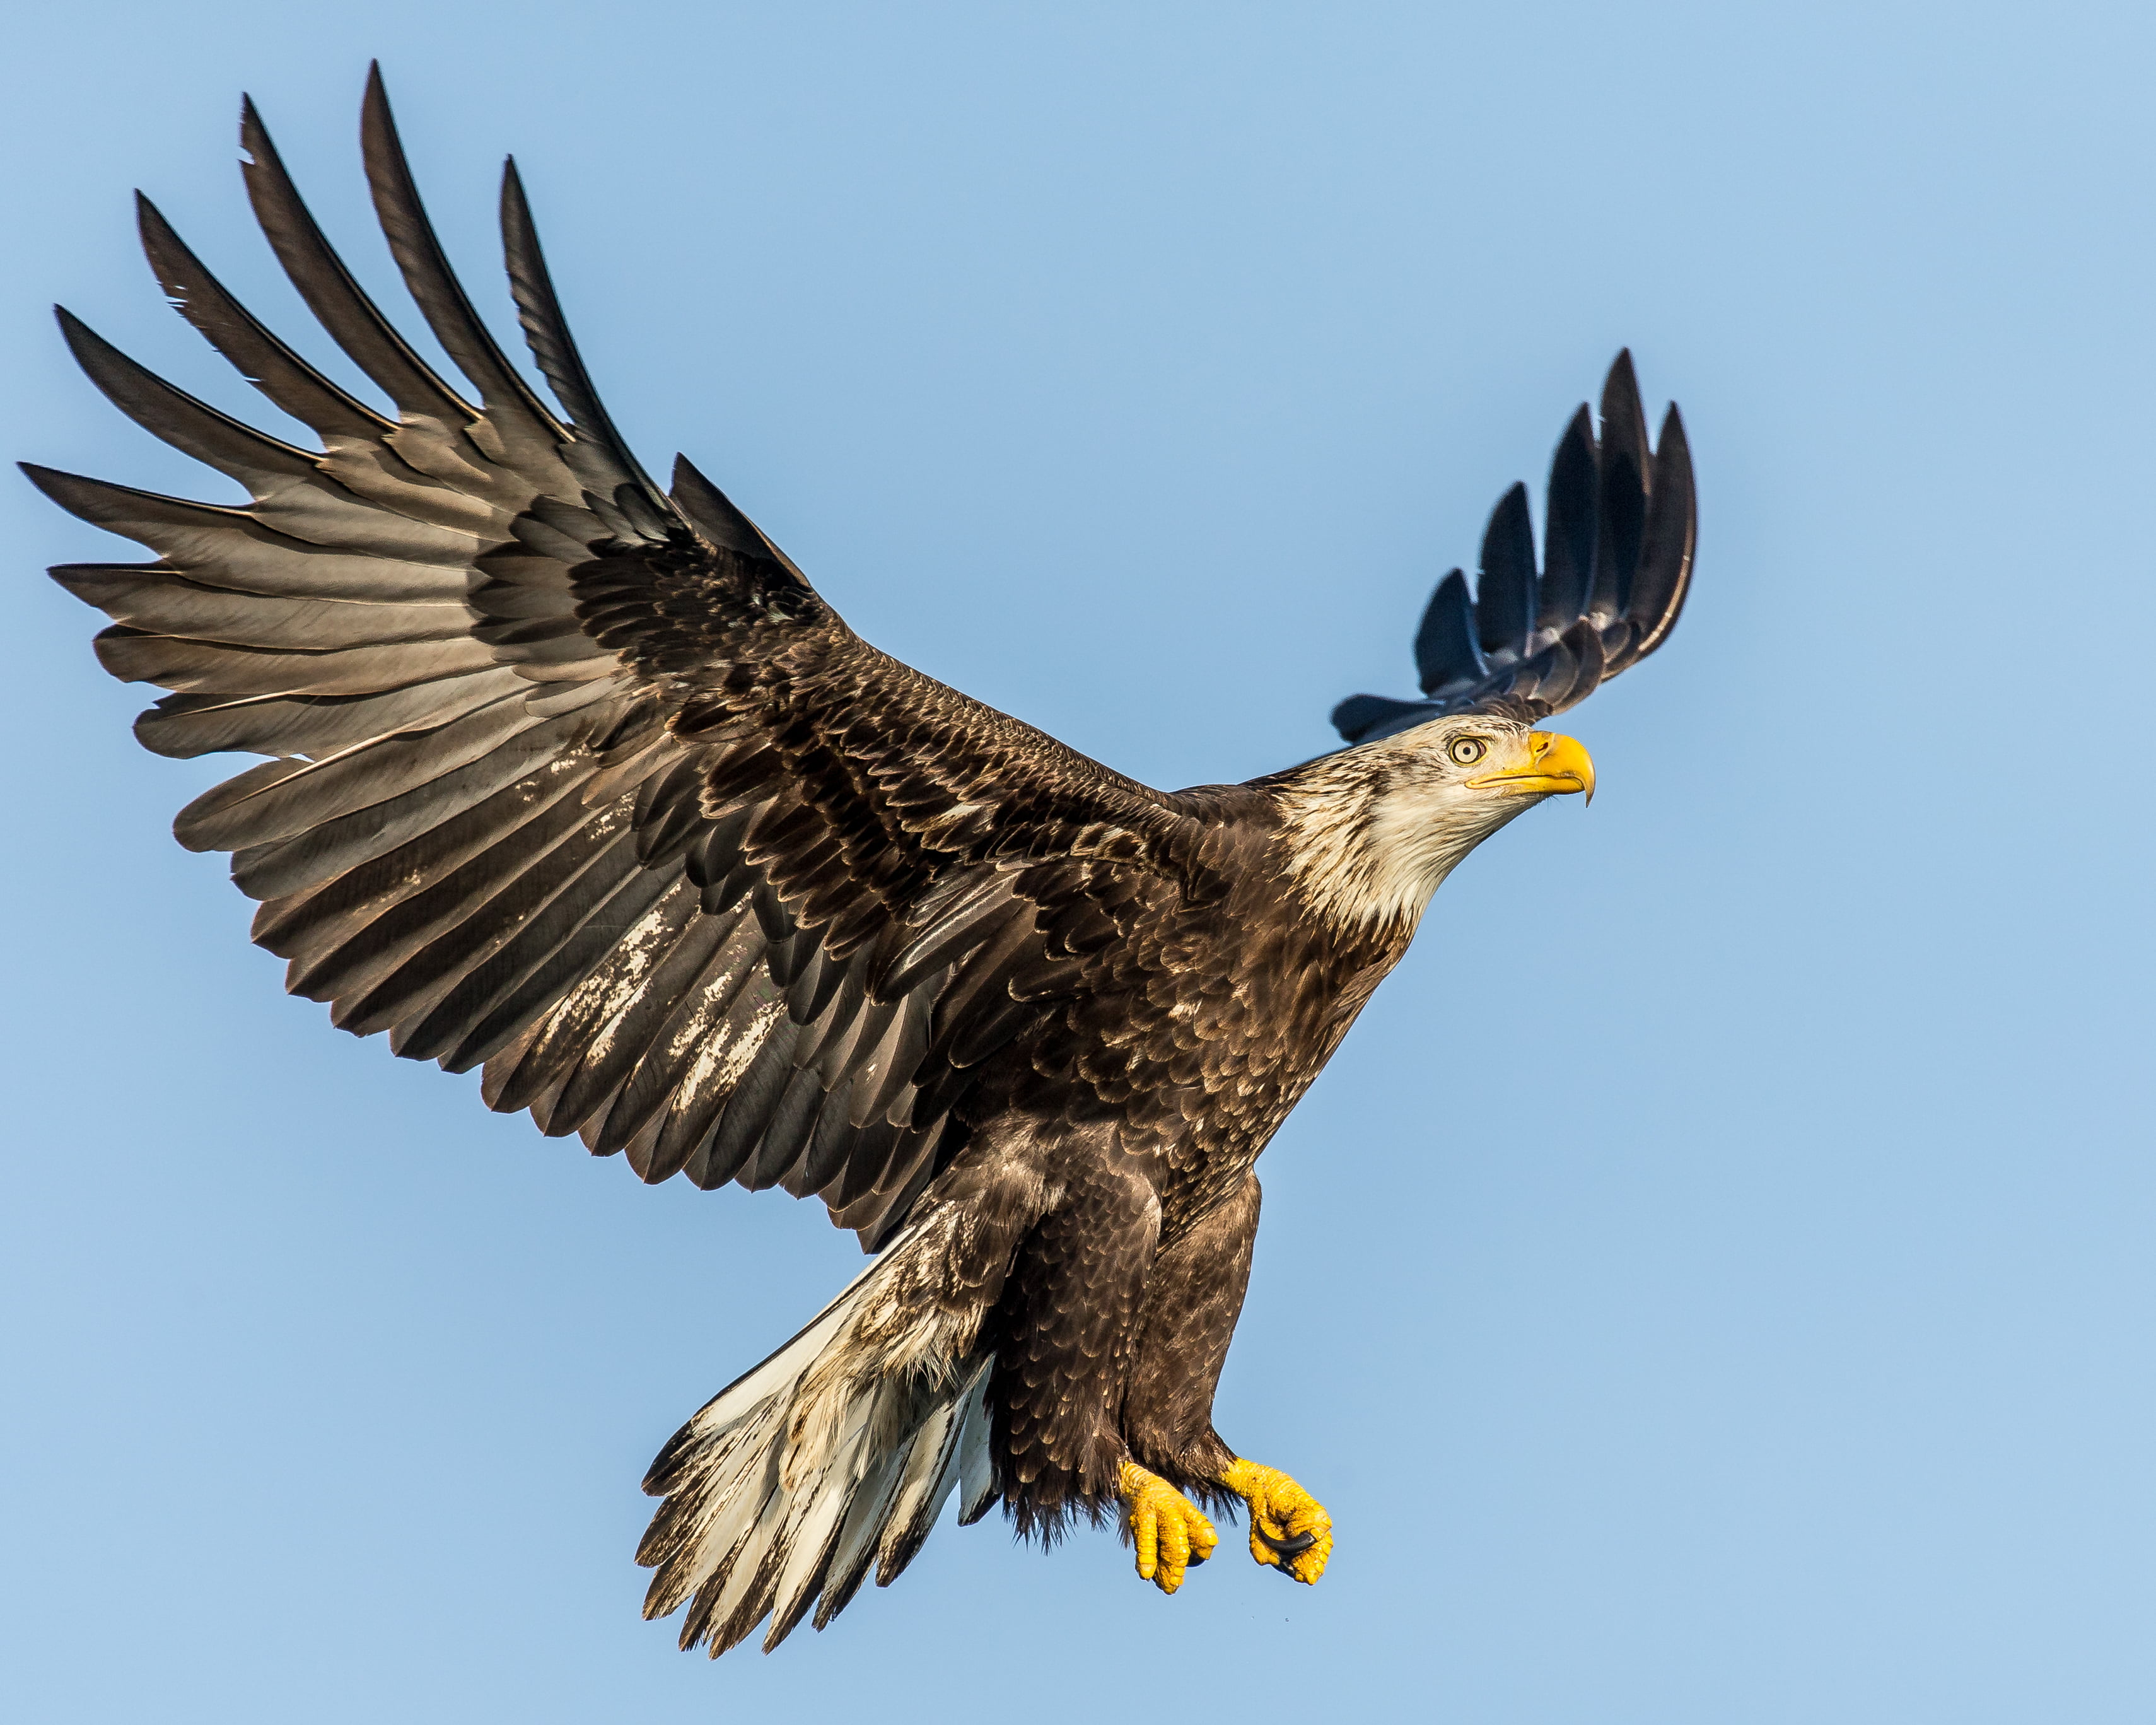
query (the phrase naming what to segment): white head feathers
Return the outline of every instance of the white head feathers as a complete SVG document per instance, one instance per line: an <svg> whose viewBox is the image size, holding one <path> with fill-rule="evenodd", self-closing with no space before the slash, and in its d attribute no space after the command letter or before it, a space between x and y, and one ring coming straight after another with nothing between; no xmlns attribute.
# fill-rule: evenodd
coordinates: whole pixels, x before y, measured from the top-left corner
<svg viewBox="0 0 2156 1725"><path fill-rule="evenodd" d="M1327 920L1358 931L1394 927L1411 933L1432 895L1457 864L1481 842L1551 793L1486 783L1494 768L1528 753L1536 734L1517 720L1472 713L1442 718L1329 755L1278 777L1272 787L1284 820L1289 871L1297 889Z"/></svg>

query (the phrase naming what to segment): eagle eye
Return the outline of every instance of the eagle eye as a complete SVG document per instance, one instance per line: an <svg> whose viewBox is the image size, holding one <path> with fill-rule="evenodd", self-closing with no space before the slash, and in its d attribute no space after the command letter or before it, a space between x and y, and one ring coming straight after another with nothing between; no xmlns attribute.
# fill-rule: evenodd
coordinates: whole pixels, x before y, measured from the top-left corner
<svg viewBox="0 0 2156 1725"><path fill-rule="evenodd" d="M1488 752L1488 744L1486 739L1474 737L1462 737L1451 741L1447 752L1451 761L1460 766L1471 766L1482 759Z"/></svg>

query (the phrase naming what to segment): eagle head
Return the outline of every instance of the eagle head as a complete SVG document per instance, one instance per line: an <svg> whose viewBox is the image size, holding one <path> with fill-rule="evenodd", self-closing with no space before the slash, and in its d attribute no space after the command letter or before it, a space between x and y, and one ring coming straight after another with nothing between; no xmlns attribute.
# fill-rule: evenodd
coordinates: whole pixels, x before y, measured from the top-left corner
<svg viewBox="0 0 2156 1725"><path fill-rule="evenodd" d="M1271 783L1281 814L1287 870L1296 887L1328 920L1363 929L1394 925L1411 932L1435 889L1471 850L1516 817L1550 796L1578 793L1592 799L1594 768L1586 748L1574 739L1501 714L1450 715L1321 757L1276 778Z"/></svg>

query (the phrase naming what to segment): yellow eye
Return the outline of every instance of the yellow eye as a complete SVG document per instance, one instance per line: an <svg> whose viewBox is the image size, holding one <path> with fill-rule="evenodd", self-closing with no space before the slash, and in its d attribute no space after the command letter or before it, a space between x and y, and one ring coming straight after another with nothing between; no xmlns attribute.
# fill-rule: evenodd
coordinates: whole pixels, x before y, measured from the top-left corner
<svg viewBox="0 0 2156 1725"><path fill-rule="evenodd" d="M1488 743L1485 739L1473 737L1463 737L1454 740L1448 747L1449 757L1455 763L1463 766L1471 766L1481 761L1488 752Z"/></svg>

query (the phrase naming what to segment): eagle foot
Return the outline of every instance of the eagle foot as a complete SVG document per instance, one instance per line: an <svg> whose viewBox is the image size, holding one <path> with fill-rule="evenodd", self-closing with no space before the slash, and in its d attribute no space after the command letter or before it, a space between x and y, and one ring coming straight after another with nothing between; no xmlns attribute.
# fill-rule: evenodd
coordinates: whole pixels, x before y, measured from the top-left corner
<svg viewBox="0 0 2156 1725"><path fill-rule="evenodd" d="M1221 1476L1220 1483L1245 1500L1249 1511L1250 1553L1255 1561L1306 1584L1314 1584L1325 1571L1334 1544L1330 1516L1304 1487L1282 1471L1240 1458Z"/></svg>
<svg viewBox="0 0 2156 1725"><path fill-rule="evenodd" d="M1138 1576L1153 1582L1164 1594L1173 1594L1182 1584L1188 1568L1204 1563L1218 1545L1218 1535L1209 1520L1191 1501L1159 1476L1126 1460L1120 1471L1117 1482L1127 1509L1127 1523L1135 1540Z"/></svg>

